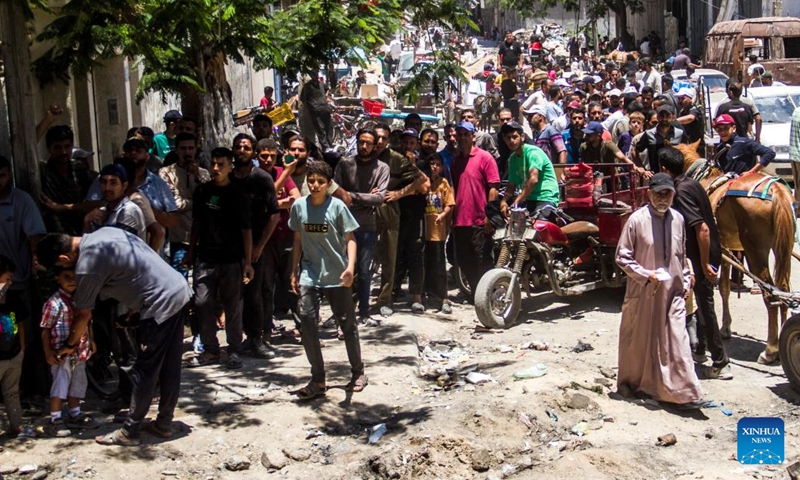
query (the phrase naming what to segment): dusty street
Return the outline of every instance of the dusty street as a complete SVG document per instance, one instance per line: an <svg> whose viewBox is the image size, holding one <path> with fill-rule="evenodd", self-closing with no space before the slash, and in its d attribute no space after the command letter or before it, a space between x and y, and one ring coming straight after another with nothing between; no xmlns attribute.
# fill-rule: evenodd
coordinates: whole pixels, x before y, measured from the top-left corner
<svg viewBox="0 0 800 480"><path fill-rule="evenodd" d="M300 344L280 343L276 360L245 359L245 369L233 371L212 367L184 371L184 386L176 417L179 433L168 442L144 434L141 448L103 447L95 444L92 436L117 427L97 410L98 400L88 399L88 410L107 422L100 429L67 439L40 438L28 441L7 440L0 456L0 473L35 464L40 478L84 478L123 479L400 478L484 478L691 479L787 478L784 467L745 467L736 462L736 420L748 416L781 416L786 422L786 452L789 464L798 459L799 396L790 389L780 366L765 367L755 363L766 333L765 311L760 297L748 294L732 299L735 337L728 342L735 377L732 381L703 380L705 393L722 406L682 415L640 400L623 402L613 394L617 355L617 333L623 290L595 292L565 301L548 294L523 301L523 321L509 330L496 333L479 331L471 306L457 306L453 316L413 315L401 310L378 327L361 327L362 349L371 385L363 393L347 396L342 388L350 377L343 343L336 340L334 330L325 330L324 350L331 389L324 398L299 404L289 392L305 384L310 373ZM511 375L543 363L548 372L542 377L516 380ZM387 432L371 445L366 430L383 423ZM656 446L657 436L674 433L678 444L668 447ZM580 340L592 347L578 354L573 350ZM489 381L477 385L464 380L486 380L470 371L491 376ZM42 426L47 418L40 415L35 424ZM452 367L440 376L435 367L447 368Z"/></svg>

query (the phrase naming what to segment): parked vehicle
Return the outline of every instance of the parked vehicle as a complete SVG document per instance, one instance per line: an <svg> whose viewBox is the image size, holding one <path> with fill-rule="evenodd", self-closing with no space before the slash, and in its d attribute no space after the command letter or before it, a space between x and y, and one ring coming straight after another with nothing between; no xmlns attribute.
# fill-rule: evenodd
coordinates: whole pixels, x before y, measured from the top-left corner
<svg viewBox="0 0 800 480"><path fill-rule="evenodd" d="M788 17L763 17L716 23L706 37L704 65L710 68L716 69L746 84L750 82L747 73L749 55L756 55L760 64L767 70L772 72L775 79L787 84L800 84L800 18Z"/></svg>
<svg viewBox="0 0 800 480"><path fill-rule="evenodd" d="M475 289L474 307L479 321L488 328L508 328L515 323L521 307L521 292L550 291L560 296L578 295L598 288L621 287L626 278L615 262L616 246L627 219L634 210L646 202L645 195L648 188L636 187L638 179L634 178L629 189L616 191L618 176L607 178L612 192L598 196L596 204L580 208L572 208L565 204L550 215L550 221L537 219L524 209L512 209L507 227L495 230L494 242L499 249L495 267L483 276ZM626 168L628 164L602 164L606 169L613 166Z"/></svg>
<svg viewBox="0 0 800 480"><path fill-rule="evenodd" d="M693 78L689 79L685 70L672 70L670 73L676 82L685 82L694 80L698 81L702 79L704 85L708 87L711 93L720 92L725 92L726 83L729 77L724 73L718 70L702 68L695 70Z"/></svg>

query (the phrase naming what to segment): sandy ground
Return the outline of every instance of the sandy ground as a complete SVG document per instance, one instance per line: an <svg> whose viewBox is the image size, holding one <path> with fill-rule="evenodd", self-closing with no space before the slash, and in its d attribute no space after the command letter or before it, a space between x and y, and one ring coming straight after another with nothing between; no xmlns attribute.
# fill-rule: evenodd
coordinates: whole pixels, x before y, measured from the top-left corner
<svg viewBox="0 0 800 480"><path fill-rule="evenodd" d="M730 381L702 380L707 396L725 406L682 415L641 400L626 401L615 398L613 377L617 361L618 324L623 290L604 290L565 300L548 294L524 300L520 323L499 333L476 332L477 322L471 306L456 306L454 315L411 315L404 307L378 327L362 327L360 331L370 385L363 393L348 395L342 388L350 376L343 343L335 339L335 330L323 330L330 392L323 398L300 404L290 392L306 383L310 371L300 344L278 343L278 357L271 361L246 358L243 370L229 371L217 366L184 371L182 394L176 416L176 435L167 442L144 434L141 448L103 447L95 444L92 436L117 427L98 411L99 401L89 397L85 408L105 422L100 429L65 439L5 440L0 457L0 473L31 464L54 478L148 479L169 478L200 479L313 478L336 479L430 478L453 479L537 478L638 479L700 479L787 478L784 467L749 467L736 462L736 421L745 416L781 416L786 422L786 450L789 464L798 459L799 395L791 390L780 366L762 366L755 363L765 338L765 311L760 297L747 294L733 299L735 336L728 343L735 378ZM429 379L419 374L431 371L427 359L438 354L444 364L453 361L449 373ZM547 365L546 376L515 381L512 374L540 363ZM388 432L374 444L368 444L366 430L384 422ZM463 381L471 371L490 375L492 380L477 386ZM670 432L678 438L676 446L656 447L657 437ZM580 353L572 351L580 339L594 348ZM570 429L584 421L585 436L573 435ZM547 342L548 350L525 348L532 342ZM234 467L250 462L246 470L230 471ZM42 416L34 419L40 427L47 419Z"/></svg>

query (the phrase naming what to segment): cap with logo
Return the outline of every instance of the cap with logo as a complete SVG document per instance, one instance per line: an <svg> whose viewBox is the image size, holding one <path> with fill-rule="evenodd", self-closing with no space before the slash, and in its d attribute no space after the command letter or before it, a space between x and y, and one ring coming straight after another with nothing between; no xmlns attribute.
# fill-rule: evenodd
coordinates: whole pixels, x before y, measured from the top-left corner
<svg viewBox="0 0 800 480"><path fill-rule="evenodd" d="M723 125L735 125L735 122L732 116L728 114L723 114L719 116L718 116L714 122L714 126Z"/></svg>

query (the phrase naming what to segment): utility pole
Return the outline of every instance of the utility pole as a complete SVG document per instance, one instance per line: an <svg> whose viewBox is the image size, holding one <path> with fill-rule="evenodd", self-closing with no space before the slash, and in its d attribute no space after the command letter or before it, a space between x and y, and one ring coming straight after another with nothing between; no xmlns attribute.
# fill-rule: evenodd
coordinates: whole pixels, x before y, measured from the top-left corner
<svg viewBox="0 0 800 480"><path fill-rule="evenodd" d="M782 0L774 0L773 9L773 16L778 17L782 16Z"/></svg>
<svg viewBox="0 0 800 480"><path fill-rule="evenodd" d="M33 80L30 68L31 63L30 58L28 32L28 23L22 8L22 1L0 1L0 39L2 43L0 50L4 64L8 114L12 156L16 186L30 193L34 198L38 198L40 191L40 184L38 172L38 162L36 130L34 110Z"/></svg>

